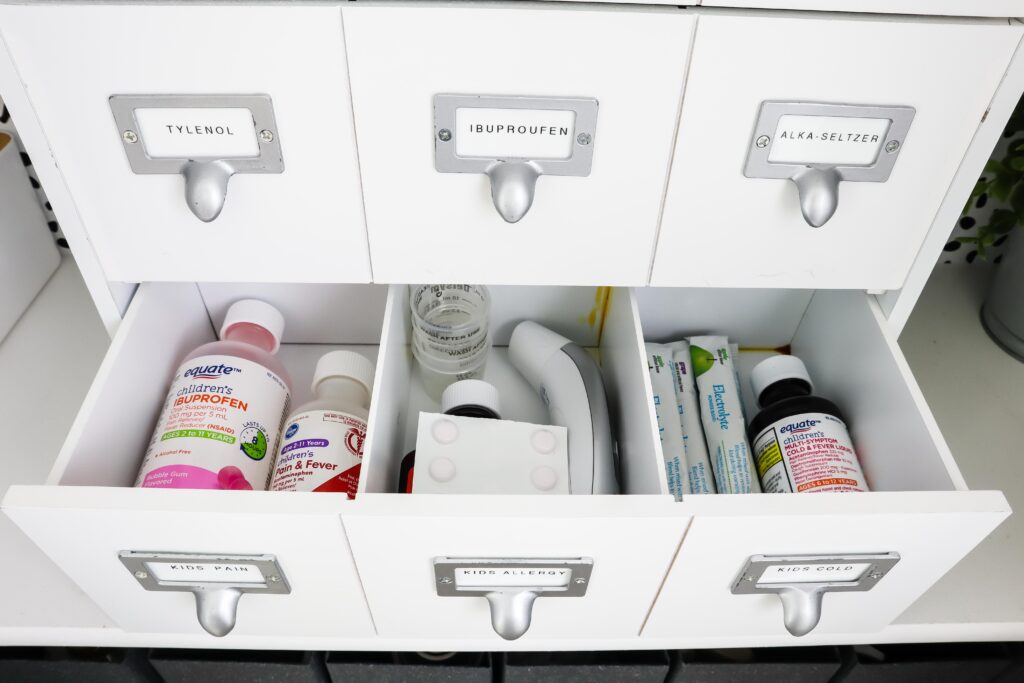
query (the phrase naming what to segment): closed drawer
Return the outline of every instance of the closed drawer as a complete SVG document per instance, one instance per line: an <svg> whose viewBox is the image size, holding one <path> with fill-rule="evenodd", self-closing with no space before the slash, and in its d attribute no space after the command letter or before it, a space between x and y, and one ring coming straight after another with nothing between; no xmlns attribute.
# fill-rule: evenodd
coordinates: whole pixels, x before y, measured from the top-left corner
<svg viewBox="0 0 1024 683"><path fill-rule="evenodd" d="M369 282L370 273L349 96L340 8L326 5L120 5L0 6L5 43L21 81L8 87L24 87L33 108L13 115L37 118L50 149L31 152L52 155L73 200L73 206L56 206L64 223L82 223L109 281L157 281ZM267 96L272 103L274 130L256 125L208 129L205 124L223 122L202 111L171 117L184 128L187 141L177 152L156 151L152 154L206 155L211 141L256 136L255 127L270 131L284 165L280 173L239 172L229 179L222 213L209 224L198 219L186 204L185 181L179 173L136 174L125 148L152 150L141 127L137 143L126 145L112 113L111 96L168 96Z"/></svg>
<svg viewBox="0 0 1024 683"><path fill-rule="evenodd" d="M688 12L609 7L479 6L346 6L343 10L374 279L383 282L450 281L513 284L642 285L647 282L694 20ZM435 169L435 145L456 145L469 133L456 127L450 142L435 141L433 122L436 94L596 99L596 130L591 132L592 167L586 176L541 175L531 209L514 225L505 222L493 206L488 177L480 172L442 173ZM519 146L498 149L497 158L517 158Z"/></svg>
<svg viewBox="0 0 1024 683"><path fill-rule="evenodd" d="M651 284L659 286L777 287L900 289L1020 39L1023 26L1003 20L951 20L818 14L700 11ZM811 228L803 217L795 182L747 169L748 155L775 149L784 133L788 136L816 135L818 156L780 148L775 159L780 162L850 163L881 168L893 153L897 157L886 182L844 181L838 183L838 206L823 227ZM887 139L871 144L858 122L816 119L790 126L756 126L763 102L900 107L914 109L908 132L893 152L886 151ZM874 151L883 142L876 161L855 158L865 146Z"/></svg>
<svg viewBox="0 0 1024 683"><path fill-rule="evenodd" d="M755 412L749 381L749 370L775 348L787 347L806 363L817 394L832 399L844 414L871 493L841 493L684 496L679 506L694 519L643 632L644 637L711 638L719 645L794 641L783 626L783 608L774 594L736 595L731 590L751 556L843 556L861 553L898 553L899 561L867 592L837 592L824 594L820 623L805 640L834 643L849 642L850 634L873 633L885 627L1007 517L1011 510L1001 492L969 491L874 298L858 292L794 290L649 289L636 291L641 322L647 339L663 341L711 331L724 333L741 345L738 364L747 422Z"/></svg>
<svg viewBox="0 0 1024 683"><path fill-rule="evenodd" d="M375 358L387 288L369 285L278 287L149 283L141 285L116 335L45 485L11 487L3 501L3 511L120 627L130 633L205 635L197 620L195 598L188 592L146 590L119 559L124 552L273 555L291 592L284 594L243 594L237 608L237 624L225 641L247 636L370 637L375 633L341 524L340 512L350 504L346 497L323 494L132 488L171 378L185 354L200 344L215 339L214 321L221 321L228 305L240 297L259 296L287 314L287 332L279 355L293 379L293 405L309 400L313 368L320 355L333 348L351 348ZM323 317L320 306L329 307L337 317Z"/></svg>

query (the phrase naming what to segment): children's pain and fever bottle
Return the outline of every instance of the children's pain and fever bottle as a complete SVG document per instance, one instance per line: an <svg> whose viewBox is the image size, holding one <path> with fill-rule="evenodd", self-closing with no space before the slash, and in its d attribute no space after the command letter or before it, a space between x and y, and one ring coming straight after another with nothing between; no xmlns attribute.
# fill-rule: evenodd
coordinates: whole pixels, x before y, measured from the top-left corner
<svg viewBox="0 0 1024 683"><path fill-rule="evenodd" d="M359 480L375 364L358 353L341 350L325 354L317 363L312 385L315 399L297 408L285 423L285 434L274 469L271 490L280 491L345 492L350 499L355 497Z"/></svg>
<svg viewBox="0 0 1024 683"><path fill-rule="evenodd" d="M250 299L237 301L229 308L220 332L221 340L202 345L187 355L175 375L136 482L136 487L159 488L266 490L279 438L282 419L288 408L291 382L283 365L275 356L284 328L284 318L278 310L265 302Z"/></svg>

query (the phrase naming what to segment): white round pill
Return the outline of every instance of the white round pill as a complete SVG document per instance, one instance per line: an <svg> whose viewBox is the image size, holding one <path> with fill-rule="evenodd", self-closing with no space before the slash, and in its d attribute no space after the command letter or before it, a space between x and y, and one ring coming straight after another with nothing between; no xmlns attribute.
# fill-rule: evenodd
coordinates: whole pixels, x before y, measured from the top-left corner
<svg viewBox="0 0 1024 683"><path fill-rule="evenodd" d="M531 472L530 477L533 484L536 488L544 491L551 490L558 483L558 475L552 468L545 466L540 466L535 468Z"/></svg>
<svg viewBox="0 0 1024 683"><path fill-rule="evenodd" d="M445 419L439 419L433 423L431 433L436 442L442 444L450 444L456 441L459 435L459 430L457 426L453 421Z"/></svg>
<svg viewBox="0 0 1024 683"><path fill-rule="evenodd" d="M432 460L428 468L428 471L432 479L442 483L450 481L455 477L455 465L453 461L445 457L439 457Z"/></svg>
<svg viewBox="0 0 1024 683"><path fill-rule="evenodd" d="M557 445L557 440L555 436L551 431L545 429L541 429L533 432L531 436L531 444L534 450L545 455L553 453Z"/></svg>

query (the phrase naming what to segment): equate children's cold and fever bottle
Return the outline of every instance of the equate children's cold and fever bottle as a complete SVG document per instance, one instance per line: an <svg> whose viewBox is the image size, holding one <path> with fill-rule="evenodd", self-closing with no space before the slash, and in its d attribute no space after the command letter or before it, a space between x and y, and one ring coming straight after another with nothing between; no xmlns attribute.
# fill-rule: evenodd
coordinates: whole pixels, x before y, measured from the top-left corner
<svg viewBox="0 0 1024 683"><path fill-rule="evenodd" d="M349 351L340 350L325 354L317 363L311 388L315 398L296 409L285 422L285 433L274 469L271 487L272 491L305 491L345 493L354 499L358 486L375 365L363 355Z"/></svg>
<svg viewBox="0 0 1024 683"><path fill-rule="evenodd" d="M269 482L283 419L289 404L291 382L282 363L275 357L284 328L284 318L276 308L259 300L240 300L229 308L220 332L221 340L202 345L190 353L176 372L136 482L136 487L159 488L265 490Z"/></svg>

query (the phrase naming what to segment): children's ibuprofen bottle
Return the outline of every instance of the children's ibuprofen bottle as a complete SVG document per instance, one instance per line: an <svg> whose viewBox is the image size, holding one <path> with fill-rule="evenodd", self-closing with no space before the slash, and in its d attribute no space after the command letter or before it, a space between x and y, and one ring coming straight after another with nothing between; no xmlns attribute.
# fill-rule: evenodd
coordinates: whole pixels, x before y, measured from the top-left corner
<svg viewBox="0 0 1024 683"><path fill-rule="evenodd" d="M750 423L749 432L757 470L764 493L869 491L868 487L839 408L829 400L812 395L813 386L805 365L799 358L789 355L778 355L766 359L752 369L751 383L762 409Z"/></svg>
<svg viewBox="0 0 1024 683"><path fill-rule="evenodd" d="M221 340L205 344L188 354L175 375L135 486L161 488L266 490L268 484L283 417L288 407L291 383L284 366L273 354L279 349L285 321L278 310L265 302L250 299L236 302L229 308L220 332Z"/></svg>
<svg viewBox="0 0 1024 683"><path fill-rule="evenodd" d="M317 363L312 384L315 399L297 408L285 423L285 436L274 468L271 491L289 491L343 492L354 499L358 487L375 365L363 355L349 351L340 350L325 354Z"/></svg>

